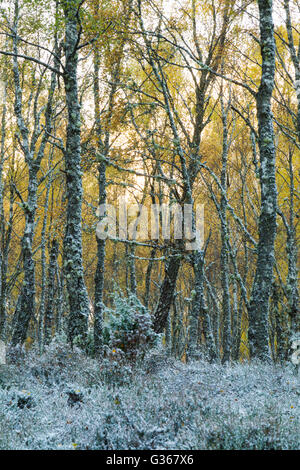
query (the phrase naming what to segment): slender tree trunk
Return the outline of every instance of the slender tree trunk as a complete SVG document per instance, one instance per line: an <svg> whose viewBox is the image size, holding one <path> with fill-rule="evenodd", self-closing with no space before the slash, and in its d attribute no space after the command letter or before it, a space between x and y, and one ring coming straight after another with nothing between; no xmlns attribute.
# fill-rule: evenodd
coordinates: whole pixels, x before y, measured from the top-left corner
<svg viewBox="0 0 300 470"><path fill-rule="evenodd" d="M63 269L61 270L60 270L58 262L56 262L55 274L57 289L57 293L55 301L55 308L56 312L55 323L55 329L56 333L60 333L62 329L63 325L63 319L64 307L66 306L64 292L64 285L65 285L63 273Z"/></svg>
<svg viewBox="0 0 300 470"><path fill-rule="evenodd" d="M4 241L3 235L5 232L4 214L3 199L3 168L5 157L5 151L6 129L6 113L7 109L6 105L7 87L7 82L4 83L3 104L1 124L1 138L0 161L0 234L2 234L2 241ZM0 340L5 340L5 335L6 313L5 304L2 299L3 295L2 295L4 286L2 285L6 282L5 277L3 274L4 261L3 244L0 244L0 294L1 298L0 303Z"/></svg>
<svg viewBox="0 0 300 470"><path fill-rule="evenodd" d="M104 283L105 254L106 240L103 240L96 237L97 245L97 263L95 275L94 313L94 343L95 353L97 356L101 354L102 348L103 311L104 307L103 299ZM99 77L99 72L100 62L99 51L95 49L94 58L94 101L97 149L99 153L104 153L104 146L102 140L102 130L100 112L100 100ZM106 203L106 164L103 160L98 166L98 181L99 203L101 205Z"/></svg>
<svg viewBox="0 0 300 470"><path fill-rule="evenodd" d="M294 86L296 92L297 100L297 132L298 142L300 142L300 48L298 43L298 53L296 49L293 36L293 29L291 19L289 4L290 0L284 0L284 6L286 14L286 26L288 38L288 42L290 53L291 58L294 66L294 73L295 77Z"/></svg>
<svg viewBox="0 0 300 470"><path fill-rule="evenodd" d="M18 52L18 41L16 36L13 40L13 50L16 55L13 60L13 68L15 92L15 100L14 107L19 129L22 139L22 145L26 163L27 163L29 176L27 202L22 201L23 208L25 215L25 229L22 240L22 250L24 277L21 294L20 307L16 320L15 327L12 338L12 347L25 341L30 320L35 314L35 268L32 250L32 246L34 235L34 226L37 203L37 172L40 166L36 164L29 140L29 131L25 123L22 110L22 91L20 81L19 69L17 56ZM18 2L16 0L15 5L15 15L14 26L16 34L18 30L19 12Z"/></svg>
<svg viewBox="0 0 300 470"><path fill-rule="evenodd" d="M176 357L177 353L178 333L178 320L179 322L178 316L178 312L176 306L176 302L174 298L173 305L172 319L171 330L172 335L171 338L171 344L172 342L171 349L171 354Z"/></svg>
<svg viewBox="0 0 300 470"><path fill-rule="evenodd" d="M235 281L234 280L233 287L232 312L232 359L236 361L239 359L240 341L240 323L239 310L237 294L238 290L237 282Z"/></svg>
<svg viewBox="0 0 300 470"><path fill-rule="evenodd" d="M153 260L156 254L156 248L152 248L150 256L150 259L148 263L147 268L145 279L145 287L144 300L144 304L147 309L149 308L149 304L151 287L151 276L153 268L154 261Z"/></svg>
<svg viewBox="0 0 300 470"><path fill-rule="evenodd" d="M41 296L39 312L38 325L38 338L40 349L41 351L43 347L43 330L45 330L45 314L47 289L46 286L46 234L48 215L49 203L49 199L52 182L52 177L53 169L51 168L53 157L53 149L52 149L49 156L48 165L50 172L46 187L46 194L44 206L43 222L41 236L41 263L42 269ZM53 297L52 300L53 303Z"/></svg>
<svg viewBox="0 0 300 470"><path fill-rule="evenodd" d="M55 295L55 273L57 264L57 260L59 252L59 245L56 239L53 239L50 254L50 259L48 272L47 293L47 300L45 308L44 331L44 344L49 344L51 340L53 323L54 315L54 304L53 300Z"/></svg>
<svg viewBox="0 0 300 470"><path fill-rule="evenodd" d="M34 235L35 217L37 205L37 182L36 171L35 170L29 170L29 183L27 203L25 209L25 231L22 240L22 252L23 260L24 278L21 295L21 305L17 319L12 339L12 346L24 343L26 338L30 320L35 316L35 264L33 258L33 241Z"/></svg>
<svg viewBox="0 0 300 470"><path fill-rule="evenodd" d="M205 251L203 252L194 252L193 257L194 283L194 296L190 318L188 347L187 358L189 359L196 357L196 353L198 334L198 327L199 319L202 319L203 331L205 338L207 352L209 360L215 360L217 356L210 317L206 303L204 293L204 269Z"/></svg>
<svg viewBox="0 0 300 470"><path fill-rule="evenodd" d="M294 333L300 329L299 295L298 284L298 269L297 265L298 257L298 248L296 235L295 218L295 209L294 205L295 191L294 173L293 162L293 154L290 148L289 151L289 172L290 178L289 223L286 223L287 237L288 274L287 277L286 288L288 296L288 311L291 321L291 328ZM299 105L299 114L300 112L300 104ZM300 96L298 101L300 102Z"/></svg>
<svg viewBox="0 0 300 470"><path fill-rule="evenodd" d="M222 362L224 363L230 361L231 355L231 345L232 341L231 334L231 311L229 285L229 265L228 248L229 236L227 222L227 170L228 148L228 133L227 120L228 108L226 111L223 104L223 98L221 98L222 113L223 133L222 169L221 174L221 181L222 191L220 207L221 229L221 255L220 259L221 269L222 301L223 323L223 353Z"/></svg>
<svg viewBox="0 0 300 470"><path fill-rule="evenodd" d="M2 251L1 272L1 276L0 307L0 339L6 340L6 329L7 325L6 310L6 306L8 294L8 283L7 277L9 262L9 254L12 235L13 228L14 206L15 196L12 184L10 184L10 199L9 218L6 231L4 224L4 219L2 230L3 230L2 237Z"/></svg>
<svg viewBox="0 0 300 470"><path fill-rule="evenodd" d="M100 53L97 44L94 51L94 99L95 121L97 144L97 151L100 157L108 158L110 150L111 121L113 116L115 95L118 89L119 75L124 44L125 40L125 35L115 51L115 60L112 64L111 85L108 103L108 108L104 122L101 122L99 77L100 67ZM104 303L103 301L104 289L105 253L106 241L97 238L97 264L95 276L94 316L94 339L95 355L101 354L102 348L102 330ZM106 203L106 163L103 159L99 159L98 172L99 204L102 205ZM131 13L131 0L128 3L128 9L124 11L125 25L127 26ZM98 0L94 4L96 18L99 14L100 6Z"/></svg>
<svg viewBox="0 0 300 470"><path fill-rule="evenodd" d="M214 339L215 348L216 354L216 359L219 360L220 358L220 310L217 295L213 286L211 282L206 278L205 279L208 295L209 295L211 308L213 312L212 321L212 328Z"/></svg>
<svg viewBox="0 0 300 470"><path fill-rule="evenodd" d="M48 141L52 131L52 114L53 98L56 86L56 73L52 70L51 83L49 89L47 103L45 109L45 125L39 145L38 144L38 138L40 134L40 114L34 105L34 127L30 140L29 135L29 129L26 124L23 114L22 91L18 59L18 25L20 16L18 0L15 0L13 48L14 55L13 60L13 69L15 98L14 107L21 143L22 150L24 154L26 164L28 168L28 192L27 201L24 202L20 193L17 193L21 200L25 216L25 229L22 240L22 250L24 277L21 295L21 307L16 318L15 328L12 338L12 346L23 343L26 338L28 328L31 318L35 318L35 297L36 293L35 284L35 263L33 257L33 245L35 226L35 219L37 207L38 174ZM41 89L38 87L35 97L35 102L37 104Z"/></svg>
<svg viewBox="0 0 300 470"><path fill-rule="evenodd" d="M136 295L137 293L137 287L136 272L135 253L135 246L131 245L130 245L128 250L129 252L129 257L128 261L129 269L130 291L131 294Z"/></svg>
<svg viewBox="0 0 300 470"><path fill-rule="evenodd" d="M168 355L171 355L171 349L172 344L171 339L172 341L172 324L171 313L171 309L170 309L166 325L165 330L165 343L166 351Z"/></svg>

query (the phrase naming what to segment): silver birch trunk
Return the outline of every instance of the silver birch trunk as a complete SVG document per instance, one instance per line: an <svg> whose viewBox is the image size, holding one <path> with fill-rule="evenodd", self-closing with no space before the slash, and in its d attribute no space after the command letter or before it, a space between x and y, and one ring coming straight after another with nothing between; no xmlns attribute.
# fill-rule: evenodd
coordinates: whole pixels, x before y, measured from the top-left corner
<svg viewBox="0 0 300 470"><path fill-rule="evenodd" d="M3 97L3 103L1 123L1 138L0 161L0 233L3 235L5 231L4 217L3 196L3 168L5 157L6 126L6 116L7 106L6 108L7 85L6 80L4 84ZM1 243L0 250L0 297L1 295L0 304L0 340L5 341L5 333L6 315L5 302L3 302L3 295L4 285L3 285L6 281L6 276L3 275L4 262L3 243ZM2 235L2 241L4 238Z"/></svg>
<svg viewBox="0 0 300 470"><path fill-rule="evenodd" d="M269 360L270 356L268 324L269 316L269 300L273 277L274 255L274 245L276 233L277 194L275 174L275 148L274 143L273 120L271 108L271 101L274 85L275 63L275 46L272 15L272 1L259 0L260 38L262 61L262 71L260 87L256 97L259 137L258 141L260 154L260 170L261 204L259 223L259 240L257 248L257 257L255 277L252 289L252 293L248 312L249 322L248 338L251 358L256 357L263 360Z"/></svg>
<svg viewBox="0 0 300 470"><path fill-rule="evenodd" d="M66 226L66 231L64 239L64 266L70 311L68 323L68 334L71 345L77 337L83 345L86 339L89 311L89 303L84 278L82 252L82 193L81 148L81 137L80 106L78 94L78 80L77 76L78 64L78 46L80 38L80 28L78 20L78 11L81 3L77 0L64 0L62 3L65 20L65 66L64 79L66 100L68 116L66 147L64 152L65 162L67 203Z"/></svg>
<svg viewBox="0 0 300 470"><path fill-rule="evenodd" d="M224 363L230 361L231 355L231 345L232 341L231 334L231 310L229 284L229 265L228 248L229 236L227 224L227 171L228 149L228 129L227 122L228 108L225 110L223 103L223 99L221 99L222 114L223 134L222 166L221 175L221 180L222 192L220 206L221 232L221 255L220 259L221 271L222 299L223 325L223 353L222 362Z"/></svg>
<svg viewBox="0 0 300 470"><path fill-rule="evenodd" d="M49 344L51 340L52 334L52 330L54 323L54 302L53 302L55 294L55 277L56 271L57 261L59 250L59 245L56 239L53 239L50 254L50 260L48 272L47 293L47 299L45 307L44 326L44 344Z"/></svg>
<svg viewBox="0 0 300 470"><path fill-rule="evenodd" d="M105 254L106 241L96 237L97 245L97 264L95 274L94 314L94 347L96 356L101 354L102 348L102 338L103 318L104 302L103 304L104 284ZM102 139L102 131L100 105L100 94L99 81L100 61L99 52L96 47L94 54L94 103L95 125L97 144L97 151L102 155L104 152L104 145ZM99 205L106 204L106 163L102 160L98 165L98 189Z"/></svg>

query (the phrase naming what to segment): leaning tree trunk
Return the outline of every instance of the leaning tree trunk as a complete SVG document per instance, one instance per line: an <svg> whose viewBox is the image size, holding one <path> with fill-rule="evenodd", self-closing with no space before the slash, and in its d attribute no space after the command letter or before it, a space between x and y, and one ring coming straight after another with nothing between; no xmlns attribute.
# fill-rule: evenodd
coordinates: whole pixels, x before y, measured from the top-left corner
<svg viewBox="0 0 300 470"><path fill-rule="evenodd" d="M249 317L249 329L248 336L251 357L255 357L265 360L270 358L268 327L269 300L273 277L274 255L274 246L276 231L277 192L275 174L275 154L274 137L271 104L271 99L274 85L275 63L275 44L273 31L272 10L272 1L259 0L260 29L262 64L262 73L260 86L257 95L257 108L259 139L260 163L261 209L259 221L259 240L257 250L257 258L256 271L248 313Z"/></svg>
<svg viewBox="0 0 300 470"><path fill-rule="evenodd" d="M65 66L64 79L68 117L66 148L64 153L65 159L66 185L67 200L66 231L64 241L64 266L70 310L68 328L68 334L71 344L77 336L84 343L86 338L89 310L89 303L84 278L82 255L82 192L81 151L80 130L81 130L77 72L78 64L78 53L77 49L80 37L80 29L77 15L81 3L77 0L65 0L62 2L65 18Z"/></svg>
<svg viewBox="0 0 300 470"><path fill-rule="evenodd" d="M161 333L166 326L170 310L174 297L176 286L176 282L181 262L181 255L171 257L168 262L165 269L165 275L160 291L160 295L159 299L154 315L154 329L156 333Z"/></svg>

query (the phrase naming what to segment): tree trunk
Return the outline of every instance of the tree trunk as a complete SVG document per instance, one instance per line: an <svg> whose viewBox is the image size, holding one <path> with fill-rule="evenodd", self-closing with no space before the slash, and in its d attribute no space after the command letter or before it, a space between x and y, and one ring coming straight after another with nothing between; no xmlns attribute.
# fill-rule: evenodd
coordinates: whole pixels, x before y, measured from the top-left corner
<svg viewBox="0 0 300 470"><path fill-rule="evenodd" d="M104 281L105 257L106 240L103 240L96 237L97 245L97 263L95 275L94 313L94 346L96 355L100 355L102 350L103 311L104 307L103 299ZM94 102L95 124L97 143L97 151L102 154L104 151L104 146L102 140L102 132L100 106L99 72L100 62L99 51L96 48L94 55ZM99 205L106 204L106 163L103 161L98 164L98 183Z"/></svg>
<svg viewBox="0 0 300 470"><path fill-rule="evenodd" d="M272 9L272 1L259 0L260 30L261 41L262 71L261 81L257 97L257 107L259 138L260 162L261 208L259 222L259 240L257 250L257 258L256 271L248 313L249 317L249 328L248 337L251 357L255 357L265 360L269 360L270 356L268 326L269 300L273 277L274 255L274 244L276 233L277 194L275 174L275 156L274 137L271 104L271 99L274 85L275 63L275 44L273 32Z"/></svg>
<svg viewBox="0 0 300 470"><path fill-rule="evenodd" d="M5 156L6 125L6 110L7 82L4 83L3 104L1 124L1 138L0 161L0 234L2 234L2 240L4 241L3 235L5 232L4 216L3 197L3 167ZM4 248L2 243L0 246L0 306L0 340L5 340L6 309L2 299L3 286L2 284L6 281L3 275L4 259Z"/></svg>
<svg viewBox="0 0 300 470"><path fill-rule="evenodd" d="M230 361L232 340L231 335L231 311L229 285L229 265L228 252L229 248L228 245L229 237L227 221L227 170L228 148L228 129L227 122L228 108L225 110L223 103L223 98L221 98L223 132L222 170L221 173L221 181L222 191L220 207L221 231L221 255L220 259L221 269L222 301L223 323L223 353L222 362L224 363Z"/></svg>
<svg viewBox="0 0 300 470"><path fill-rule="evenodd" d="M80 38L80 32L77 14L81 3L77 0L66 0L62 2L65 18L65 53L66 57L64 79L68 115L67 136L65 154L66 188L67 196L67 212L66 231L64 241L64 267L67 286L69 305L70 309L68 327L68 333L71 344L77 336L83 344L86 339L89 311L89 305L87 292L84 279L82 255L82 190L81 150L80 132L81 128L80 117L80 106L78 96L78 82L77 78L78 56L77 48Z"/></svg>
<svg viewBox="0 0 300 470"><path fill-rule="evenodd" d="M45 107L45 126L39 146L38 145L38 138L40 134L40 116L35 105L33 119L34 125L31 137L23 114L22 92L18 59L18 26L20 14L19 9L19 1L15 0L14 23L13 50L14 54L13 61L14 90L15 94L14 109L17 120L18 129L20 134L21 145L28 171L28 191L27 202L23 201L21 194L18 191L18 195L21 200L25 216L25 229L22 240L22 250L24 277L21 295L21 307L16 317L15 329L12 338L12 346L23 343L26 338L28 328L31 318L35 318L35 297L36 293L35 284L35 263L33 257L33 245L35 226L35 219L37 207L38 174L40 167L52 130L52 114L53 98L56 86L56 72L52 70L51 83L49 89L47 103ZM41 90L38 88L35 97L36 104Z"/></svg>
<svg viewBox="0 0 300 470"><path fill-rule="evenodd" d="M165 271L165 276L161 287L159 300L154 314L154 331L161 334L166 326L169 313L174 297L176 286L176 282L181 262L181 256L172 256L169 260L166 266Z"/></svg>
<svg viewBox="0 0 300 470"><path fill-rule="evenodd" d="M190 359L196 356L198 333L198 327L199 319L202 319L204 337L206 342L206 347L209 360L215 360L217 356L211 322L204 295L204 262L205 252L194 252L193 257L194 283L194 295L191 314L190 317L188 346L187 358Z"/></svg>
<svg viewBox="0 0 300 470"><path fill-rule="evenodd" d="M31 318L35 315L35 265L33 257L33 250L32 248L34 235L35 217L37 205L37 179L35 169L29 171L29 177L28 198L25 210L25 231L22 240L22 253L23 261L24 277L21 295L21 304L19 313L16 319L16 323L12 338L12 346L24 343Z"/></svg>
<svg viewBox="0 0 300 470"><path fill-rule="evenodd" d="M55 277L56 271L57 261L59 250L59 245L56 239L52 240L52 245L50 253L50 260L48 272L48 280L47 285L48 283L47 294L47 301L45 309L44 328L44 344L49 344L51 340L53 323L54 311L55 282Z"/></svg>

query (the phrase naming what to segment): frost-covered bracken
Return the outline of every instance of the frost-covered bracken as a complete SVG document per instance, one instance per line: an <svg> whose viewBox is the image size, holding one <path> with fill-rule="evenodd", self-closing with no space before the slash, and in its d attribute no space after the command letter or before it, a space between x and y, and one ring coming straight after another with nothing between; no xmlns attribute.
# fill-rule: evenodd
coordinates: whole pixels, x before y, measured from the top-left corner
<svg viewBox="0 0 300 470"><path fill-rule="evenodd" d="M124 449L128 450L143 449L300 449L300 377L295 375L292 367L271 366L257 362L225 366L198 361L188 365L170 359L160 352L152 354L156 367L150 367L151 356L146 357L144 366L117 368L109 375L114 365L89 359L78 350L71 352L62 342L54 342L40 358L30 355L24 363L0 369L0 449Z"/></svg>

